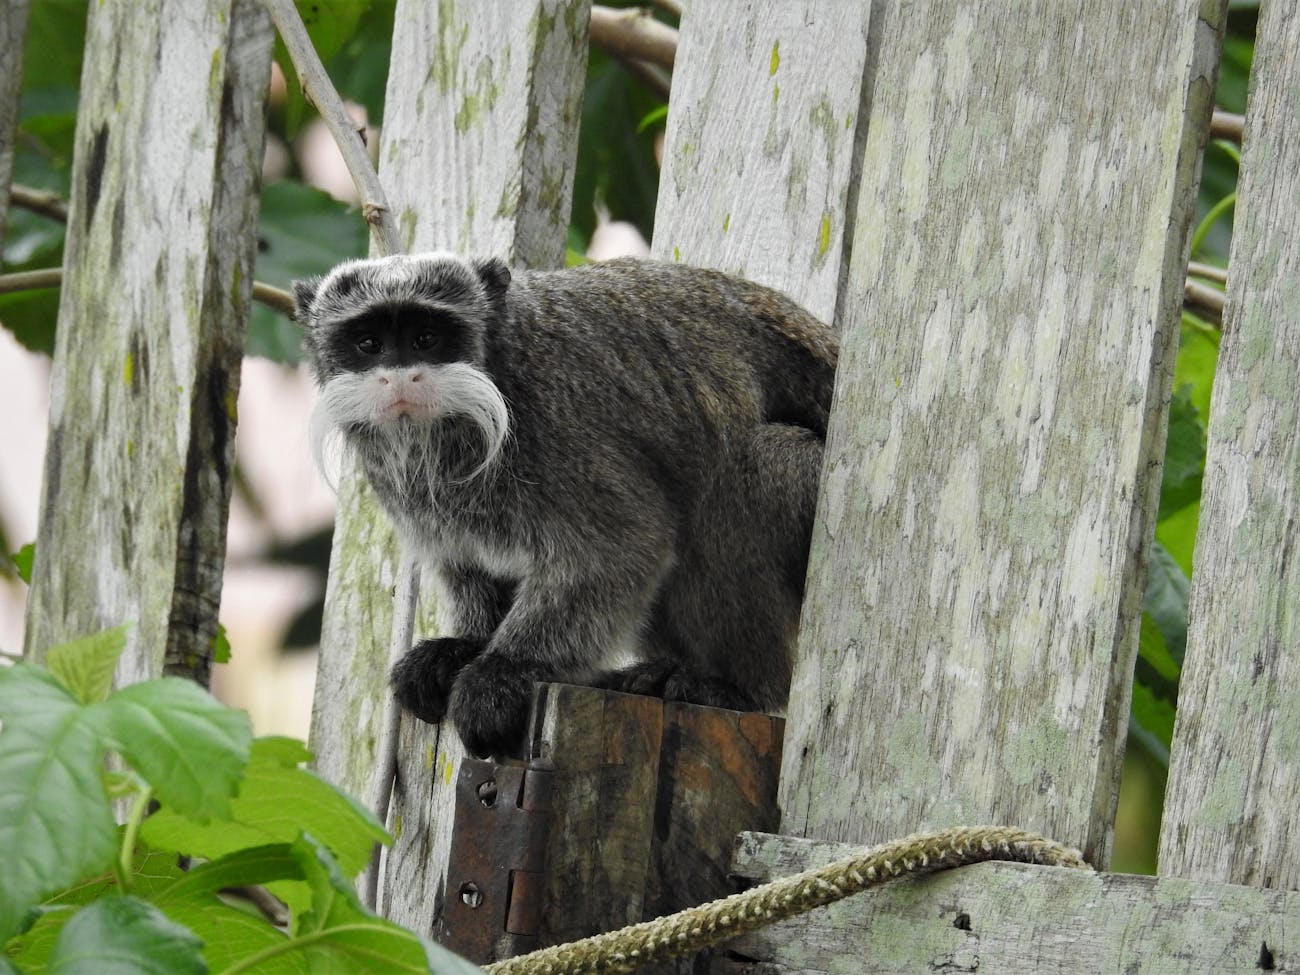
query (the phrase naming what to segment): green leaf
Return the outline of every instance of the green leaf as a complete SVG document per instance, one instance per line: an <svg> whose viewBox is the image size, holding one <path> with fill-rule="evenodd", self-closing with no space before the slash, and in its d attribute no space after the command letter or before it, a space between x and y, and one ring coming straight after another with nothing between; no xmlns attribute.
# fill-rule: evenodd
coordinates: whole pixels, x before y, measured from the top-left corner
<svg viewBox="0 0 1300 975"><path fill-rule="evenodd" d="M197 866L154 893L149 900L173 919L185 925L204 941L203 957L214 971L224 971L251 956L285 942L288 935L272 925L255 909L230 895L218 896L221 891L289 878L302 879L301 867L286 843L244 851ZM303 970L298 967L258 966L257 971L266 975L281 971L297 973Z"/></svg>
<svg viewBox="0 0 1300 975"><path fill-rule="evenodd" d="M1201 506L1198 501L1159 521L1156 527L1156 540L1174 560L1185 576L1191 577L1193 570L1195 543L1198 529Z"/></svg>
<svg viewBox="0 0 1300 975"><path fill-rule="evenodd" d="M113 675L118 661L126 645L130 624L123 625L59 645L49 651L46 667L66 687L81 704L95 704L106 699L111 689Z"/></svg>
<svg viewBox="0 0 1300 975"><path fill-rule="evenodd" d="M1178 390L1188 386L1191 403L1195 408L1203 426L1208 425L1213 382L1216 372L1221 336L1219 330L1187 313L1182 316L1179 347L1175 363L1174 387Z"/></svg>
<svg viewBox="0 0 1300 975"><path fill-rule="evenodd" d="M217 631L212 642L212 658L214 663L223 664L230 662L232 650L225 627L218 622Z"/></svg>
<svg viewBox="0 0 1300 975"><path fill-rule="evenodd" d="M34 556L34 543L28 543L11 557L20 578L30 586Z"/></svg>
<svg viewBox="0 0 1300 975"><path fill-rule="evenodd" d="M654 94L632 79L616 61L599 51L590 52L575 171L572 212L572 220L583 238L589 240L596 223L596 207L603 204L612 219L633 222L647 240L651 239L658 189L660 168L655 158L655 142L660 132L652 127L638 133L636 124L664 103Z"/></svg>
<svg viewBox="0 0 1300 975"><path fill-rule="evenodd" d="M0 783L0 862L3 866L3 881L0 885L0 941L17 931L28 908L44 897L110 865L116 851L116 830L99 768L104 746L95 706L82 707L56 678L30 665L20 664L0 670Z"/></svg>
<svg viewBox="0 0 1300 975"><path fill-rule="evenodd" d="M283 879L302 880L304 876L298 857L292 852L290 844L270 844L242 850L195 867L161 890L151 900L164 907L202 894L214 894L225 888L260 885Z"/></svg>
<svg viewBox="0 0 1300 975"><path fill-rule="evenodd" d="M371 813L347 795L299 764L311 760L310 751L293 739L273 737L254 740L249 762L237 799L232 800L230 821L202 830L177 811L165 806L143 823L142 832L149 844L214 859L241 849L295 841L303 829L313 834L336 856L350 874L359 872L367 863L374 843L391 841L387 833Z"/></svg>
<svg viewBox="0 0 1300 975"><path fill-rule="evenodd" d="M112 694L103 705L105 731L114 746L152 788L162 805L201 822L229 816L229 801L235 794L249 756L251 729L246 713L224 706L199 686L182 678L166 677L126 687Z"/></svg>
<svg viewBox="0 0 1300 975"><path fill-rule="evenodd" d="M1169 761L1168 752L1171 743L1175 719L1175 708L1172 702L1156 695L1142 683L1135 683L1133 693L1131 716L1134 724L1152 739L1143 742L1154 757L1161 761L1166 767Z"/></svg>
<svg viewBox="0 0 1300 975"><path fill-rule="evenodd" d="M190 931L171 920L155 907L133 897L109 897L79 911L60 931L47 971L51 975L207 975L209 969L201 954L202 941Z"/></svg>
<svg viewBox="0 0 1300 975"><path fill-rule="evenodd" d="M85 38L88 4L85 0L65 0L58 3L36 3L31 5L26 40L26 56L23 63L24 79L24 104L27 98L27 89L37 89L54 86L76 90L79 83Z"/></svg>
<svg viewBox="0 0 1300 975"><path fill-rule="evenodd" d="M326 5L316 0L296 0L296 5L313 47L323 64L327 64L356 31L358 23L373 0L334 0ZM280 65L286 80L286 105L287 135L293 137L306 119L308 104L301 88L296 69L281 39L277 36L275 42L274 59Z"/></svg>
<svg viewBox="0 0 1300 975"><path fill-rule="evenodd" d="M100 898L120 893L113 871L105 871L69 887L48 899L41 905L37 919L30 929L11 942L6 949L15 962L24 969L41 970L47 965L57 938L63 927L75 914L75 908L91 903ZM132 867L132 893L141 899L151 901L155 892L167 887L178 879L187 876L180 868L175 853L151 851L141 845L135 851Z"/></svg>
<svg viewBox="0 0 1300 975"><path fill-rule="evenodd" d="M373 815L348 795L299 765L310 760L312 755L301 743L289 738L270 737L254 740L247 770L237 798L231 802L231 820L203 828L178 812L165 806L144 822L141 835L152 845L214 860L244 850L275 843L293 843L305 829L332 851L349 875L357 874L366 866L375 842L390 843L390 837ZM302 885L273 884L271 889L296 911L307 907L309 897Z"/></svg>
<svg viewBox="0 0 1300 975"><path fill-rule="evenodd" d="M291 846L311 889L313 908L298 919L293 949L305 958L313 975L373 970L381 964L387 973L428 973L430 960L423 944L414 934L373 915L362 906L354 889L327 850L309 836L303 836ZM478 972L477 967L443 950L438 969L439 973Z"/></svg>
<svg viewBox="0 0 1300 975"><path fill-rule="evenodd" d="M255 274L259 281L287 289L293 280L322 273L344 259L365 255L368 244L368 231L359 211L349 208L323 192L294 182L281 181L268 184L262 192L259 231L260 244ZM301 356L301 339L298 327L286 318L259 304L254 304L245 352L283 362L296 362Z"/></svg>
<svg viewBox="0 0 1300 975"><path fill-rule="evenodd" d="M1159 512L1162 518L1200 500L1206 452L1206 439L1205 428L1197 409L1192 400L1192 386L1185 385L1176 390L1171 400Z"/></svg>
<svg viewBox="0 0 1300 975"><path fill-rule="evenodd" d="M1181 670L1187 637L1187 616L1190 582L1176 562L1158 542L1153 542L1144 597L1143 608L1152 618L1162 637L1170 659Z"/></svg>

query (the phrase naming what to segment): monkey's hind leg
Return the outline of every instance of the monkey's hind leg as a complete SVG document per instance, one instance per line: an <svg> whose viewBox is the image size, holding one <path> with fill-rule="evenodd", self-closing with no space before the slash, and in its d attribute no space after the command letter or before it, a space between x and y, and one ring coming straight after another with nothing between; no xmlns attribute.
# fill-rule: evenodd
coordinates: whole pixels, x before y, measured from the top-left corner
<svg viewBox="0 0 1300 975"><path fill-rule="evenodd" d="M823 453L822 439L813 431L793 424L767 423L756 428L750 440L736 447L721 464L711 488L694 511L678 563L661 596L653 626L674 650L680 674L664 682L665 697L688 700L709 695L725 696L718 687L731 687L736 701L749 701L748 710L779 710L786 706Z"/></svg>
<svg viewBox="0 0 1300 975"><path fill-rule="evenodd" d="M760 710L753 698L732 684L706 672L696 670L679 660L668 657L655 657L647 661L599 675L592 682L592 686L629 693L662 698L669 701L681 701L697 705L743 711Z"/></svg>

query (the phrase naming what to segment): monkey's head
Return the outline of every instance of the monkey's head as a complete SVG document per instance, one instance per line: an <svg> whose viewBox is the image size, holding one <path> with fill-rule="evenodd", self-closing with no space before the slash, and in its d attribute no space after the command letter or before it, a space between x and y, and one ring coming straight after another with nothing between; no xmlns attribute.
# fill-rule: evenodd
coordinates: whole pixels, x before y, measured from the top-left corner
<svg viewBox="0 0 1300 975"><path fill-rule="evenodd" d="M499 259L470 262L447 253L347 261L321 277L294 282L296 317L305 330L305 346L321 394L312 421L312 443L319 462L323 454L323 441L335 429L354 441L380 439L398 444L427 443L442 423L465 418L479 430L485 450L474 473L484 470L496 457L508 433L508 412L503 397L484 368L487 329L501 313L511 273Z"/></svg>

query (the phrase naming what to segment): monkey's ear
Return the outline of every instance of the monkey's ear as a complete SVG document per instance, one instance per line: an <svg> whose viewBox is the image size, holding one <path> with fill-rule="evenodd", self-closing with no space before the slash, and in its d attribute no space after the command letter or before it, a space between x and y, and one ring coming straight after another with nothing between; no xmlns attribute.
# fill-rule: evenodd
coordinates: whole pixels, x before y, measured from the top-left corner
<svg viewBox="0 0 1300 975"><path fill-rule="evenodd" d="M306 313L314 300L323 279L319 276L306 279L296 280L291 284L295 306L294 319L301 324L306 324Z"/></svg>
<svg viewBox="0 0 1300 975"><path fill-rule="evenodd" d="M474 260L472 265L483 284L489 300L495 301L505 293L511 281L511 270L501 259L493 257Z"/></svg>

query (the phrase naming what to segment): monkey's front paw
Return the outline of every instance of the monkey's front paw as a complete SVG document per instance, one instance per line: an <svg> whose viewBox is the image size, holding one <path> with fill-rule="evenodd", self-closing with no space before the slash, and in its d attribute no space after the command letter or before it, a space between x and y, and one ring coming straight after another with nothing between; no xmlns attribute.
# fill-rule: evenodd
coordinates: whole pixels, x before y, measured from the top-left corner
<svg viewBox="0 0 1300 975"><path fill-rule="evenodd" d="M421 641L392 667L390 681L399 704L418 718L430 723L437 723L445 717L453 682L463 667L482 652L485 645L482 641L454 638L440 638Z"/></svg>
<svg viewBox="0 0 1300 975"><path fill-rule="evenodd" d="M538 665L514 661L496 654L486 654L467 665L455 683L450 702L451 717L468 752L477 757L517 755L522 745L535 682L545 677Z"/></svg>

